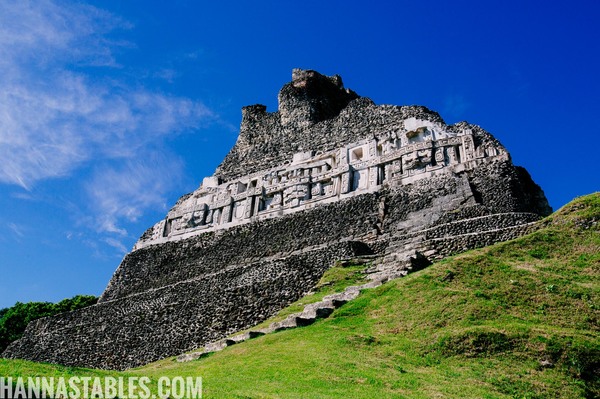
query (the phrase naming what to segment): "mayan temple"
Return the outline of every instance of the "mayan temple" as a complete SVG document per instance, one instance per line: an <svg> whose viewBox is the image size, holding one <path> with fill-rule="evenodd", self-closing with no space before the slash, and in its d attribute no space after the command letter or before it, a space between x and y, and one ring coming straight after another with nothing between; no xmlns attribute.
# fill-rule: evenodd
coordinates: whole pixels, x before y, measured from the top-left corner
<svg viewBox="0 0 600 399"><path fill-rule="evenodd" d="M96 306L31 322L22 339L11 344L2 356L74 366L114 369L126 369L193 350L260 323L311 290L326 270L340 260L369 256L372 275L401 276L451 254L517 237L531 231L535 222L552 211L541 188L533 182L526 170L513 164L507 150L492 135L478 126L463 122L448 126L436 112L421 106L380 105L344 87L340 76L325 76L310 70L293 70L292 81L284 85L278 94L278 110L269 113L264 105L244 106L238 140L213 175L200 180L198 189L181 197L165 217L147 230L121 262Z"/></svg>

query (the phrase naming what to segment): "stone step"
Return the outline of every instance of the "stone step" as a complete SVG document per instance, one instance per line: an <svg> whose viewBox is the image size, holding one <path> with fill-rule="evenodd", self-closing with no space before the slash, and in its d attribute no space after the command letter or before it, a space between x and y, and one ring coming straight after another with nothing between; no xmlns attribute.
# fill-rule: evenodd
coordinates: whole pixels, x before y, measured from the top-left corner
<svg viewBox="0 0 600 399"><path fill-rule="evenodd" d="M357 297L360 291L358 290L354 290L350 291L346 291L339 293L329 295L324 297L324 300L330 300L333 306L337 308L354 299Z"/></svg>
<svg viewBox="0 0 600 399"><path fill-rule="evenodd" d="M380 286L389 280L389 276L380 276L377 278L373 279L369 282L361 285L359 286L360 290L367 289L371 289Z"/></svg>
<svg viewBox="0 0 600 399"><path fill-rule="evenodd" d="M421 252L426 258L430 258L436 255L437 255L437 250L433 249L429 249Z"/></svg>
<svg viewBox="0 0 600 399"><path fill-rule="evenodd" d="M208 344L201 351L181 355L177 357L177 362L188 362L200 358L209 353L220 351L227 347L270 333L277 331L310 325L314 323L317 319L329 317L335 310L358 296L363 289L371 289L379 286L386 282L392 278L399 277L406 274L397 273L395 274L389 273L375 276L368 282L360 285L347 287L343 292L333 294L325 296L321 301L306 305L302 312L289 315L282 321L271 323L268 327L256 330L252 330L242 333Z"/></svg>
<svg viewBox="0 0 600 399"><path fill-rule="evenodd" d="M292 314L282 321L273 323L269 326L272 327L273 331L279 331L291 328L293 328L297 327L297 321L296 323L297 315L299 314Z"/></svg>
<svg viewBox="0 0 600 399"><path fill-rule="evenodd" d="M307 326L313 324L316 320L316 318L310 317L297 317L296 320L296 326L298 327L302 327Z"/></svg>
<svg viewBox="0 0 600 399"><path fill-rule="evenodd" d="M251 339L264 335L265 335L265 332L258 330L256 331L250 331L235 335L231 337L226 339L226 343L228 347L229 346Z"/></svg>
<svg viewBox="0 0 600 399"><path fill-rule="evenodd" d="M187 362L195 360L208 353L203 350L204 351L195 352L181 355L176 358L177 362Z"/></svg>
<svg viewBox="0 0 600 399"><path fill-rule="evenodd" d="M207 344L204 348L205 352L207 353L220 351L227 347L227 343L226 340L220 340L215 342Z"/></svg>
<svg viewBox="0 0 600 399"><path fill-rule="evenodd" d="M251 333L253 333L257 334L256 337L268 334L274 332L274 330L271 325L261 329L256 330L252 330Z"/></svg>

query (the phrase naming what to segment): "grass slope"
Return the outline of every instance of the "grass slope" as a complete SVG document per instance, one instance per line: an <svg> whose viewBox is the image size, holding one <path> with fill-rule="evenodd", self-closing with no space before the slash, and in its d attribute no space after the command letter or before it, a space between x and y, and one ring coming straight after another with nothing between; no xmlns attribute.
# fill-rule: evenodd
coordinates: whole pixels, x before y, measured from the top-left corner
<svg viewBox="0 0 600 399"><path fill-rule="evenodd" d="M545 220L542 229L525 237L455 256L419 272L368 291L336 311L331 317L307 327L270 334L232 347L193 362L180 363L167 359L120 375L175 376L203 376L205 398L517 398L600 398L600 341L599 337L600 303L600 194L594 194L575 200ZM58 368L29 362L0 360L0 375L44 375L63 372L89 375L97 371Z"/></svg>

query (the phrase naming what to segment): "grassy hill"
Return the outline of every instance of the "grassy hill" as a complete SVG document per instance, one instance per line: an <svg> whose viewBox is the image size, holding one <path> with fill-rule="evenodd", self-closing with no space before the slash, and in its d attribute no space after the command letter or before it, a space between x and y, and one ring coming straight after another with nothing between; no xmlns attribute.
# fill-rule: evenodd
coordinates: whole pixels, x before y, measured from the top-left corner
<svg viewBox="0 0 600 399"><path fill-rule="evenodd" d="M355 300L338 309L329 317L310 326L271 334L245 342L192 362L180 363L168 359L123 373L67 368L21 361L0 360L0 375L102 375L203 376L205 398L531 398L600 398L600 197L598 193L576 199L543 221L543 227L535 233L512 241L465 253L435 264L424 270L364 292ZM329 275L337 278L333 285L352 282L356 272L355 266L348 275L338 270ZM332 284L324 284L322 290L331 290Z"/></svg>

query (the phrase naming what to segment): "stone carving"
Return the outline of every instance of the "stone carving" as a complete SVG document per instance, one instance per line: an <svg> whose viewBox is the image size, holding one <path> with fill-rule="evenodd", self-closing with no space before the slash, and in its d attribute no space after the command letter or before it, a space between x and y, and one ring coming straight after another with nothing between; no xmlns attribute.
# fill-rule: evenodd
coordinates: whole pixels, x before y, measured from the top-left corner
<svg viewBox="0 0 600 399"><path fill-rule="evenodd" d="M437 148L435 152L435 160L436 166L440 166L441 167L445 166L445 158L444 153L444 149L443 147L441 148Z"/></svg>
<svg viewBox="0 0 600 399"><path fill-rule="evenodd" d="M227 228L260 219L272 217L272 212L283 213L297 212L333 196L340 199L363 192L379 190L385 187L412 183L416 179L426 178L438 173L453 173L455 167L462 163L461 170L477 168L477 162L494 159L509 159L503 147L475 147L473 133L468 131L455 132L439 129L436 133L437 140L433 140L433 134L426 126L404 134L409 138L409 144L397 146L396 132L388 132L382 136L345 145L341 148L317 154L311 151L294 154L288 165L282 165L225 183L219 183L219 177L205 178L198 190L171 210L166 220L158 222L153 228L152 235L142 237L133 248L138 249L148 245L185 237L211 230ZM272 193L264 197L263 192ZM204 215L212 213L212 218ZM166 223L169 228L162 227Z"/></svg>
<svg viewBox="0 0 600 399"><path fill-rule="evenodd" d="M456 148L453 146L449 147L448 147L446 151L447 151L449 162L450 164L454 164L459 163L459 160L457 156Z"/></svg>

